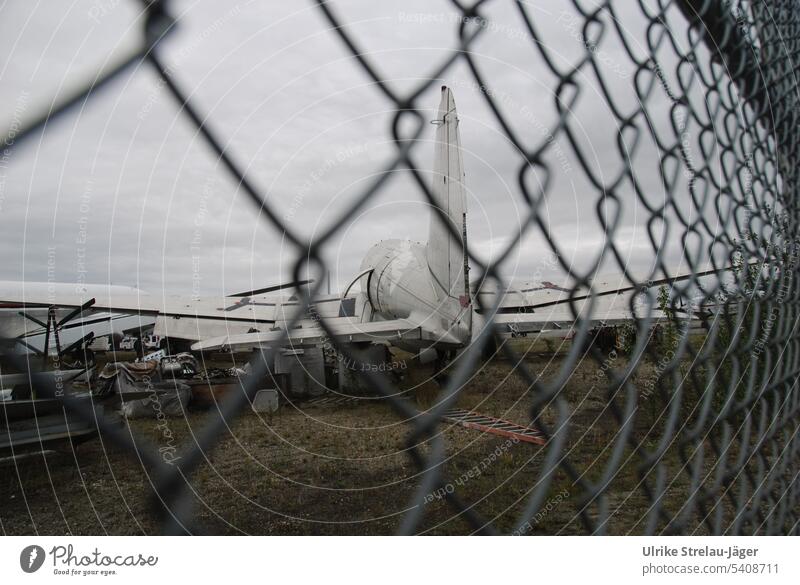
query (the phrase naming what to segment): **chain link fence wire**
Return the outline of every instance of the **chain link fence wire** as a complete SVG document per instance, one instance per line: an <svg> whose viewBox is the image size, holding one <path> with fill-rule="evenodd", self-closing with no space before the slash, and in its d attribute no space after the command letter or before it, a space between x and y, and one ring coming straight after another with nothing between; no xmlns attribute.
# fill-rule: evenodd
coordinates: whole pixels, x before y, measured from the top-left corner
<svg viewBox="0 0 800 585"><path fill-rule="evenodd" d="M591 290L592 271L579 271L564 260L560 242L552 234L543 208L562 169L552 161L557 143L565 143L594 195L597 218L607 235L597 262L608 262L624 274L624 283L667 317L653 329L654 312L629 326L629 360L620 361L590 340L594 332L586 313L577 313L575 339L555 378L544 382L492 326L483 329L453 365L434 407L423 411L399 397L392 378L380 372L358 372L408 425L407 453L419 472L417 486L397 531L411 535L424 527L425 497L447 485L442 414L453 406L484 353L496 343L531 391L530 417L548 438L539 475L531 478L513 533L528 534L552 496L556 474L565 474L578 494L575 511L587 533L606 534L613 511L628 500L644 501L638 522L627 530L641 533L798 534L800 514L800 420L797 243L798 88L795 63L800 45L800 4L794 0L658 0L634 2L646 44L634 44L618 16L620 2L572 0L573 29L581 44L580 57L568 63L548 47L546 24L532 16L534 1L512 2L525 27L527 51L549 71L554 122L542 136L531 137L504 108L471 48L492 25L489 8L501 0L456 1L458 45L408 93L398 93L338 15L335 1L315 5L362 72L396 112L388 132L395 145L394 156L343 215L310 242L283 220L228 149L220 128L196 106L162 61L159 43L176 32L168 1L142 3L142 42L135 51L101 71L84 90L56 104L33 123L6 138L6 147L15 149L59 118L95 102L112 79L147 62L229 174L271 228L284 234L298 254L293 276L299 281L308 273L325 274L321 251L357 211L372 203L393 171L411 173L422 197L433 202L416 146L429 127L419 97L457 66L467 66L497 125L519 154L515 184L527 205L520 230L501 254L489 261L469 249L472 269L480 282L506 286L500 267L527 231L539 232L572 281L570 295L575 301ZM69 410L100 426L101 432L156 472L149 486L166 533L197 533L190 478L228 428L228 422L247 408L269 367L271 350L264 350L242 392L230 395L173 465L166 465L151 446L84 410L81 403L59 393L52 383L40 382L39 396L58 396ZM569 448L571 407L562 389L576 367L587 355L602 373L594 390L617 428L602 457L586 466ZM581 100L598 99L585 88L590 77L616 125L617 167L599 171L572 117ZM648 278L632 274L617 238L621 211L633 205L642 210L654 262ZM661 293L650 283L671 274L663 252L668 241L681 241L685 265L696 274L712 266L718 273L684 280ZM479 534L499 531L452 490L443 490L449 506ZM622 498L613 482L623 465L636 467L637 484ZM630 75L609 77L607 45L615 43ZM703 324L702 344L692 339L684 310L688 306L707 307L692 315ZM297 288L304 314L325 280L318 277L313 289ZM351 348L338 341L324 318L318 322L345 357L356 360ZM686 497L676 504L665 497L675 481L684 484ZM645 183L655 175L665 196L656 202ZM635 95L636 100L620 100L620 88ZM550 425L542 419L545 408L555 414ZM492 317L499 306L479 308Z"/></svg>

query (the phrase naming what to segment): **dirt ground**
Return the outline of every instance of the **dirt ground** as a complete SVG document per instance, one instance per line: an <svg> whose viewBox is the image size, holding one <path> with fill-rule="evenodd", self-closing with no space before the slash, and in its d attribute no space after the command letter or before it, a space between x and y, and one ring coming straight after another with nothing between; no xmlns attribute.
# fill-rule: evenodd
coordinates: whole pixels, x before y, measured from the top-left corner
<svg viewBox="0 0 800 585"><path fill-rule="evenodd" d="M390 534L396 532L420 481L420 471L406 452L410 428L384 401L365 401L356 405L327 407L285 404L271 420L250 412L238 418L189 481L198 531L215 534ZM0 531L5 534L158 534L163 529L152 507L151 473L138 459L101 437L78 446L73 452L37 455L3 467L0 482ZM443 490L453 491L467 506L498 531L510 532L540 478L547 447L523 443L445 423L441 427L447 446ZM604 385L596 383L602 373L599 363L588 358L577 364L559 393L569 406L567 443L562 451L588 481L607 481L603 469L611 456L621 424L608 408ZM496 358L482 365L459 396L458 406L527 425L535 392L505 359ZM571 534L587 532L581 516L597 518L598 502L586 506L582 491L560 466L548 486L541 510L525 532L532 534ZM649 501L639 483L638 460L624 444L621 462L603 503L609 510L608 532L618 534L643 532ZM428 534L468 534L476 531L438 492L423 497L424 517L419 531ZM543 383L552 383L564 368L565 352L514 340L527 355L524 363ZM186 417L168 419L169 432L175 443L188 442L214 412L192 412ZM664 500L678 512L689 488L678 457L673 455L666 471L673 481ZM145 438L158 446L165 446L165 430L154 420L132 420L125 423L134 438ZM437 392L430 381L416 392L415 404L430 402ZM636 434L644 444L652 445L645 417L637 417ZM542 420L552 427L558 421L558 410L553 403L544 407ZM637 375L645 378L653 366L641 366ZM405 386L417 384L413 374L404 381Z"/></svg>

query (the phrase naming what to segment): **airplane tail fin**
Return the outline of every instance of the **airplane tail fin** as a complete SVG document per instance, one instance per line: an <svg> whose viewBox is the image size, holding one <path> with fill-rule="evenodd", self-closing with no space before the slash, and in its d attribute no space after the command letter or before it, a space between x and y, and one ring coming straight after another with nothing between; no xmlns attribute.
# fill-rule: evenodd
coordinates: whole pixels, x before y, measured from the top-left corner
<svg viewBox="0 0 800 585"><path fill-rule="evenodd" d="M471 329L471 325L468 321L471 315L470 297L466 240L467 235L465 179L456 107L452 91L443 85L436 123L435 152L432 186L433 202L443 211L458 237L454 236L435 211L431 212L427 250L427 261L439 295L446 305L450 305L458 316L454 321L461 321L461 325Z"/></svg>

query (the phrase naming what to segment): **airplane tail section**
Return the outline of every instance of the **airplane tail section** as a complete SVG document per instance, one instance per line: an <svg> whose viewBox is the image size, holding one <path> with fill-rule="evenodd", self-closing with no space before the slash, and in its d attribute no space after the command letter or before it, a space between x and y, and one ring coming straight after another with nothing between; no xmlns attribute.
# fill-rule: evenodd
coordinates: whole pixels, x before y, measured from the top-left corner
<svg viewBox="0 0 800 585"><path fill-rule="evenodd" d="M471 312L469 292L468 259L465 246L467 233L465 179L456 107L452 91L443 85L437 118L434 122L437 126L435 145L432 191L435 203L444 213L454 229L455 235L444 224L441 217L432 209L426 255L430 271L443 304L452 307L455 321L461 321L461 327L472 328L468 322Z"/></svg>

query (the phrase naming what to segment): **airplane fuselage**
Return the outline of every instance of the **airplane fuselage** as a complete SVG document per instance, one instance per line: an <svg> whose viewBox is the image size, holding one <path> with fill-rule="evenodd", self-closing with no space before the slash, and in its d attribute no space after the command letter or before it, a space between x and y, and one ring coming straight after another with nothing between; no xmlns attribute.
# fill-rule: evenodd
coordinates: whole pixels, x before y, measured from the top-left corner
<svg viewBox="0 0 800 585"><path fill-rule="evenodd" d="M426 245L408 240L393 239L380 241L368 251L361 265L361 271L372 270L362 280L362 290L357 306L361 311L362 318L387 320L411 318L415 317L429 328L440 332L442 342L460 345L469 343L471 336L471 318L472 306L468 296L462 295L457 298L447 293L436 280L428 264Z"/></svg>

